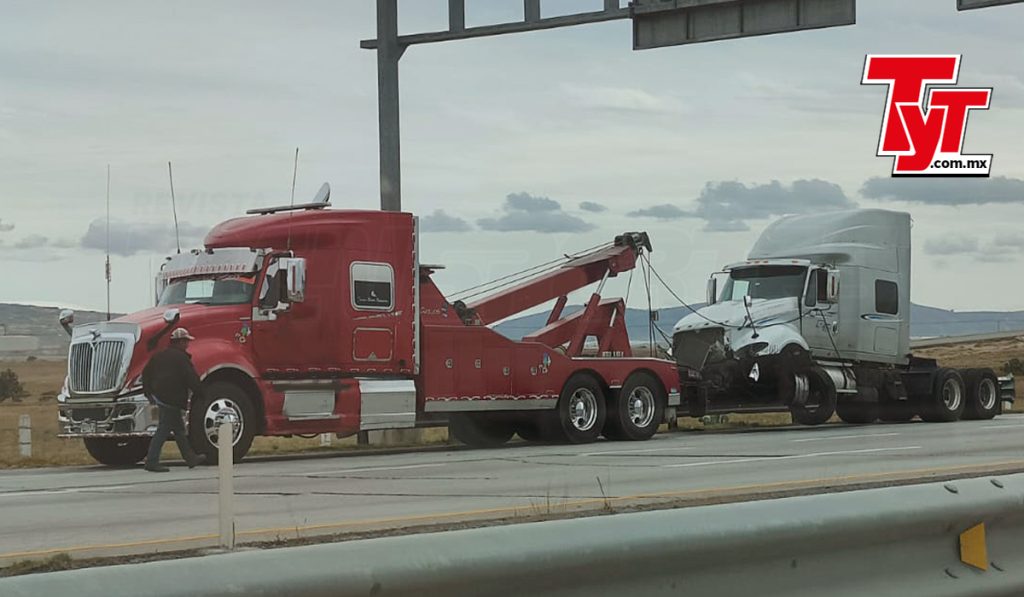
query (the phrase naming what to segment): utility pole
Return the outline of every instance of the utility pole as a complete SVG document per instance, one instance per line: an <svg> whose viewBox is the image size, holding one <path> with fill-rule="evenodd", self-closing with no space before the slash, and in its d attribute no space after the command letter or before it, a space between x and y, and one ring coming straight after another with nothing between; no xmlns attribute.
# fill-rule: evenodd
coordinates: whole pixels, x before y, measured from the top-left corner
<svg viewBox="0 0 1024 597"><path fill-rule="evenodd" d="M406 47L398 43L397 22L397 0L377 0L377 32L378 92L379 148L381 211L401 211L401 193L399 111L399 61Z"/></svg>

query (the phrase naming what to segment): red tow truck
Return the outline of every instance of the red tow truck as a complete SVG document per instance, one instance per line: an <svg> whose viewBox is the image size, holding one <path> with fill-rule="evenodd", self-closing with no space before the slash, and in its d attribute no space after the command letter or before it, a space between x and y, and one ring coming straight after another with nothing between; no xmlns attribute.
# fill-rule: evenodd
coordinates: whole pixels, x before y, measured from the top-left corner
<svg viewBox="0 0 1024 597"><path fill-rule="evenodd" d="M216 459L219 423L234 421L234 458L242 459L256 435L283 436L329 433L347 436L361 431L447 425L455 438L474 447L497 447L518 434L524 439L580 443L600 437L640 441L652 437L669 408L679 405L679 376L674 361L632 356L624 318L624 300L599 296L605 280L632 269L651 243L644 232L625 233L603 246L569 257L549 271L529 276L472 302L448 301L431 278L440 267L419 263L417 219L410 213L329 209L329 191L317 203L249 211L249 215L221 223L206 236L205 248L169 257L157 277L157 306L107 322L73 326L73 312L62 312L61 322L71 335L67 384L58 399L61 437L81 437L96 461L122 466L142 460L157 419L139 384L141 371L153 352L165 346L171 329L184 325L197 339L189 348L205 386L205 397L193 401L186 418L193 447ZM510 340L487 326L555 299L547 325L517 341ZM601 283L583 309L564 316L568 292Z"/></svg>

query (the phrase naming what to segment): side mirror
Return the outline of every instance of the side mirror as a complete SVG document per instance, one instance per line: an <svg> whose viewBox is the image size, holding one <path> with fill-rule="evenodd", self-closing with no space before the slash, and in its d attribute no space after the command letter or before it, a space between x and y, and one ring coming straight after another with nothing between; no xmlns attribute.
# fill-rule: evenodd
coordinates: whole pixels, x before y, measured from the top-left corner
<svg viewBox="0 0 1024 597"><path fill-rule="evenodd" d="M749 309L751 308L753 304L752 297L749 295L744 295L743 300L745 308Z"/></svg>
<svg viewBox="0 0 1024 597"><path fill-rule="evenodd" d="M711 305L716 304L717 300L717 278L713 276L708 279L707 283L706 292L706 304Z"/></svg>
<svg viewBox="0 0 1024 597"><path fill-rule="evenodd" d="M180 311L176 308L166 310L163 314L163 319L167 325L171 325L179 321L180 317Z"/></svg>
<svg viewBox="0 0 1024 597"><path fill-rule="evenodd" d="M837 270L828 270L827 277L826 298L828 302L834 304L839 302L840 284L840 272Z"/></svg>
<svg viewBox="0 0 1024 597"><path fill-rule="evenodd" d="M72 335L72 331L71 327L74 323L75 317L74 311L69 309L60 310L58 322L69 335Z"/></svg>
<svg viewBox="0 0 1024 597"><path fill-rule="evenodd" d="M282 296L283 300L290 303L298 303L304 301L306 285L306 262L304 258L281 258L278 265L285 271L285 286Z"/></svg>

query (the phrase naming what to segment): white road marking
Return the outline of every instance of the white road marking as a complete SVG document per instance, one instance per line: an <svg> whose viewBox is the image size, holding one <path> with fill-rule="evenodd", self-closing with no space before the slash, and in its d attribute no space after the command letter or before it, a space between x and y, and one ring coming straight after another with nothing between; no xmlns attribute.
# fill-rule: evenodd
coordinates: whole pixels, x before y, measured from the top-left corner
<svg viewBox="0 0 1024 597"><path fill-rule="evenodd" d="M822 452L773 457L755 457L726 460L704 461L667 465L663 465L662 468L678 468L695 467L754 462L775 461L811 458L829 456L844 455L921 449L921 446L902 446L904 447L880 448L876 448L853 450Z"/></svg>
<svg viewBox="0 0 1024 597"><path fill-rule="evenodd" d="M890 433L847 435L820 437L790 440L795 443L807 442L822 441L841 439L852 439L861 438L878 437L897 436L901 434L894 432Z"/></svg>
<svg viewBox="0 0 1024 597"><path fill-rule="evenodd" d="M100 492L124 489L138 487L137 485L121 485L119 486L95 486L38 490L20 491L12 491L0 493L0 498L11 497L20 497L46 495L54 495L74 493L93 492Z"/></svg>
<svg viewBox="0 0 1024 597"><path fill-rule="evenodd" d="M646 453L666 451L692 449L694 446L675 446L673 447L651 448L644 449L622 450L614 450L583 453L576 455L582 457L632 453Z"/></svg>
<svg viewBox="0 0 1024 597"><path fill-rule="evenodd" d="M989 425L980 427L983 429L1017 429L1024 428L1024 424L998 424L996 425Z"/></svg>
<svg viewBox="0 0 1024 597"><path fill-rule="evenodd" d="M295 476L317 476L339 474L386 471L431 468L446 466L446 463L432 463L428 464L420 464L374 467L357 468L341 469L329 471L323 471L304 473L295 473Z"/></svg>

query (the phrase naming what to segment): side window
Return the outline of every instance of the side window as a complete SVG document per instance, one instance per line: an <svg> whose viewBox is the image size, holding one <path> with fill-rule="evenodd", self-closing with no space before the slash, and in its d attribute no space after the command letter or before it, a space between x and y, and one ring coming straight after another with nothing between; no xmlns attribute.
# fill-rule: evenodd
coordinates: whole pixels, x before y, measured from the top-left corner
<svg viewBox="0 0 1024 597"><path fill-rule="evenodd" d="M820 292L818 289L820 285L821 274L820 270L815 269L810 272L810 278L807 284L807 287L805 295L805 306L810 307L814 307L816 304L816 299L820 299Z"/></svg>
<svg viewBox="0 0 1024 597"><path fill-rule="evenodd" d="M259 303L260 307L267 309L275 308L278 304L282 289L284 271L280 267L276 259L267 267L267 272L260 290L259 297Z"/></svg>
<svg viewBox="0 0 1024 597"><path fill-rule="evenodd" d="M826 270L817 270L817 301L823 303L828 302L828 274Z"/></svg>
<svg viewBox="0 0 1024 597"><path fill-rule="evenodd" d="M890 281L880 280L876 280L875 285L875 310L879 313L896 315L898 312L899 301L898 298L898 288L896 283Z"/></svg>
<svg viewBox="0 0 1024 597"><path fill-rule="evenodd" d="M354 308L360 310L376 310L389 311L393 308L394 296L393 290L394 280L393 270L389 264L364 262L353 262L350 269L351 289L351 301Z"/></svg>

